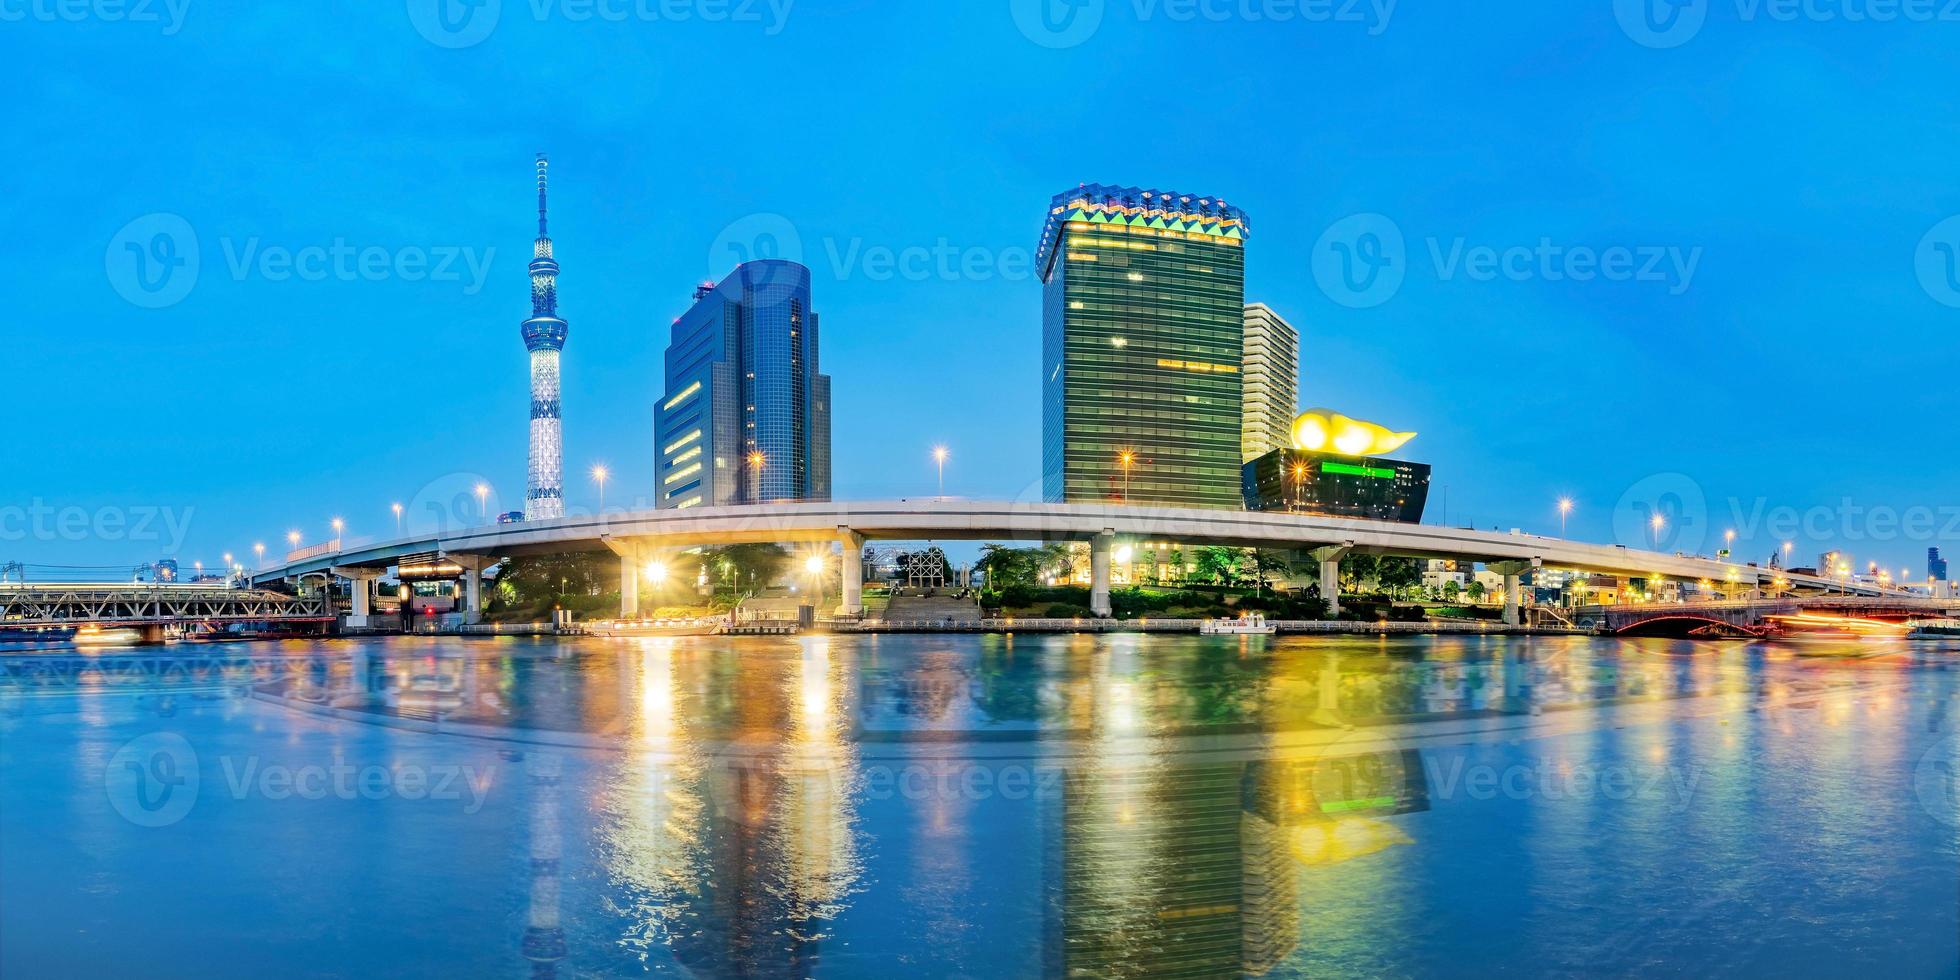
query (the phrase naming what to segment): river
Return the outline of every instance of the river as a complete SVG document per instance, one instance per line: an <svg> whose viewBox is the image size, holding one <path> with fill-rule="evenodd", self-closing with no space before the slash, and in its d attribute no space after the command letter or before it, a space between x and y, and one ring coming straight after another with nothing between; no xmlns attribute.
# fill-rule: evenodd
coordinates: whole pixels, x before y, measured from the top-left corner
<svg viewBox="0 0 1960 980"><path fill-rule="evenodd" d="M51 647L0 655L0 972L8 976L636 976L1563 976L1600 973L1841 975L1882 965L1892 977L1954 976L1960 968L1960 797L1956 797L1960 641L1705 642L1554 637L897 636L661 639L382 638L178 646L93 656Z"/></svg>

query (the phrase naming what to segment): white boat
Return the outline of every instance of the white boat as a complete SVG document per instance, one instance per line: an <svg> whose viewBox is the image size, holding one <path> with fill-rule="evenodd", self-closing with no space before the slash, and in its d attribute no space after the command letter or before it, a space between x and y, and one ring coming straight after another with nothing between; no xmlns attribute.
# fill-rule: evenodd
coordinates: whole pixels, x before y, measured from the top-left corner
<svg viewBox="0 0 1960 980"><path fill-rule="evenodd" d="M134 645L142 641L141 631L125 628L105 628L89 625L78 629L70 641L78 647L122 646Z"/></svg>
<svg viewBox="0 0 1960 980"><path fill-rule="evenodd" d="M1200 633L1204 635L1271 635L1276 633L1277 627L1267 621L1263 615L1256 613L1247 613L1236 619L1216 619L1203 621L1200 625Z"/></svg>

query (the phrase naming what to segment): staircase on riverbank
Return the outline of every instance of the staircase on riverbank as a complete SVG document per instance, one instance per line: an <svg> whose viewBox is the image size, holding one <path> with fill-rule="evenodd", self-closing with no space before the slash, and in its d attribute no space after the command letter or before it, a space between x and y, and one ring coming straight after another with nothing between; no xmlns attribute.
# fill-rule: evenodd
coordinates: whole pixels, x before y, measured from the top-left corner
<svg viewBox="0 0 1960 980"><path fill-rule="evenodd" d="M895 593L878 618L886 622L957 622L977 622L983 617L977 598L970 595L964 598L946 594L924 594L916 593Z"/></svg>

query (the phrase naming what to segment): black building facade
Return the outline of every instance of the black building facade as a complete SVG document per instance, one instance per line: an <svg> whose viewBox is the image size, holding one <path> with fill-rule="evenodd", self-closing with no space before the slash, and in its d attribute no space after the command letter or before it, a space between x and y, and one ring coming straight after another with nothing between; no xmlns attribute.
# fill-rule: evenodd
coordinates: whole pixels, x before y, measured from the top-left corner
<svg viewBox="0 0 1960 980"><path fill-rule="evenodd" d="M1421 524L1432 474L1430 465L1373 457L1349 457L1328 453L1280 449L1242 465L1242 485L1246 508L1256 511L1283 511Z"/></svg>

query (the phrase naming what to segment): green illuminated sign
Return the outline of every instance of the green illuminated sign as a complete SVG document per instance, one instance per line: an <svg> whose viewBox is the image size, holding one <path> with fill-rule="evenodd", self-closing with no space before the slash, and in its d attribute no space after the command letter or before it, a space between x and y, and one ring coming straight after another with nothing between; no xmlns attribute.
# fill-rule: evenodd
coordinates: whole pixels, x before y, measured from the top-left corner
<svg viewBox="0 0 1960 980"><path fill-rule="evenodd" d="M1393 480L1397 475L1396 470L1329 461L1323 461L1322 470L1326 473L1357 476L1376 479Z"/></svg>

